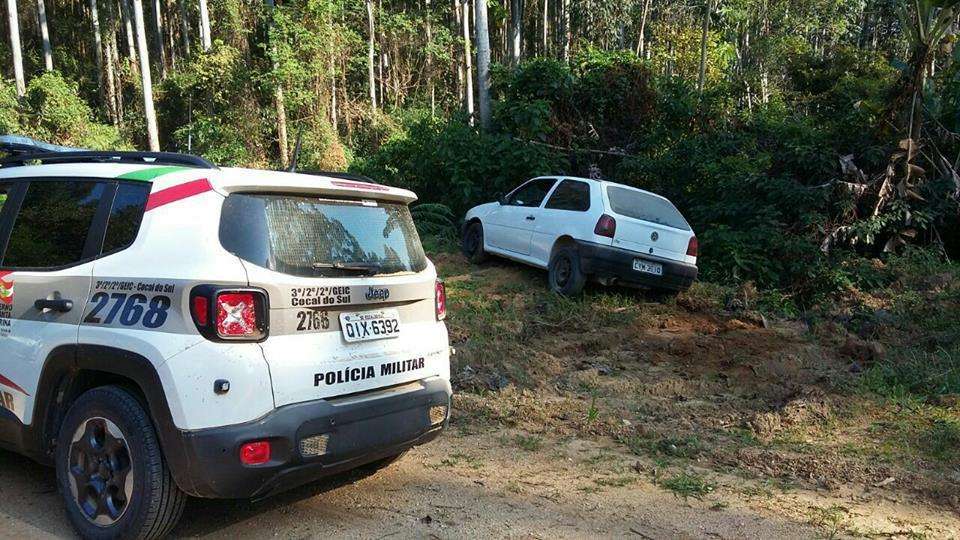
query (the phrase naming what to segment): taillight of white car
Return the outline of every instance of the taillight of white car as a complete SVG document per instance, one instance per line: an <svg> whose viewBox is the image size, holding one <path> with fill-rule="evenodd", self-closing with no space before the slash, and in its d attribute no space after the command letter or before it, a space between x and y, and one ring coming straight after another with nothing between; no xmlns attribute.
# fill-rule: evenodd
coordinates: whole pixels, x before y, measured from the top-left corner
<svg viewBox="0 0 960 540"><path fill-rule="evenodd" d="M615 236L617 224L615 219L611 215L604 214L599 219L595 227L594 232L596 235L610 238L614 238Z"/></svg>

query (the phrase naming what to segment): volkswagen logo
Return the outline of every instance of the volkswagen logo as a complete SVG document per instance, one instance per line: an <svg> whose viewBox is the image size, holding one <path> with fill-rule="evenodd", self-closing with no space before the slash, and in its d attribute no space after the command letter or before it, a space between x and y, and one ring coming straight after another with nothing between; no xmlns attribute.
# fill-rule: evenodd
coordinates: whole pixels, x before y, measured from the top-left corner
<svg viewBox="0 0 960 540"><path fill-rule="evenodd" d="M651 240L655 242L659 239L659 235L658 232L654 231L651 235Z"/></svg>

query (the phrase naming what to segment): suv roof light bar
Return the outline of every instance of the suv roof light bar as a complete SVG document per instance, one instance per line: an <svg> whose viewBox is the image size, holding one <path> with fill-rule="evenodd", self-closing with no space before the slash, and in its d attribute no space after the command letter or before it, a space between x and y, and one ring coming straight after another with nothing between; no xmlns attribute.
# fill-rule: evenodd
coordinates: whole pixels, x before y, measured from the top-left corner
<svg viewBox="0 0 960 540"><path fill-rule="evenodd" d="M22 166L32 164L32 162L47 163L80 163L84 162L103 163L126 163L160 165L170 165L206 169L218 169L215 165L204 159L194 155L165 152L113 151L66 151L60 152L24 153L0 160L0 167ZM4 146L0 143L0 150L5 150Z"/></svg>

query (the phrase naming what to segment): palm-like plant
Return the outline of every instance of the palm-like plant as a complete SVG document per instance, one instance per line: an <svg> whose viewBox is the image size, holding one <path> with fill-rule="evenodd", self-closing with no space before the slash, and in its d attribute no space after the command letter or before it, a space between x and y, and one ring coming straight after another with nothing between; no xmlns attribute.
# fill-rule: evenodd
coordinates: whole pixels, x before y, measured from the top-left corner
<svg viewBox="0 0 960 540"><path fill-rule="evenodd" d="M914 0L902 3L900 10L901 24L910 45L910 56L902 77L902 82L891 112L898 116L902 114L907 121L906 126L908 139L921 136L919 132L922 122L922 95L926 80L928 68L941 43L953 30L953 25L960 9L960 0Z"/></svg>

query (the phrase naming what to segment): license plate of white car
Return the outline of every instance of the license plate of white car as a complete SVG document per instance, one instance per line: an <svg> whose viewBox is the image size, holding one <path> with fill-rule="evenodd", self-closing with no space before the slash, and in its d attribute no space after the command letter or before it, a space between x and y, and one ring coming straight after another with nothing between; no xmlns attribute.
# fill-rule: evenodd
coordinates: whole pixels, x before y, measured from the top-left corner
<svg viewBox="0 0 960 540"><path fill-rule="evenodd" d="M633 268L635 271L661 276L663 275L663 266L660 264L646 261L639 259L634 259L633 264Z"/></svg>
<svg viewBox="0 0 960 540"><path fill-rule="evenodd" d="M400 323L399 314L396 309L385 309L383 310L348 313L341 313L339 317L342 335L348 343L394 338L400 336Z"/></svg>

